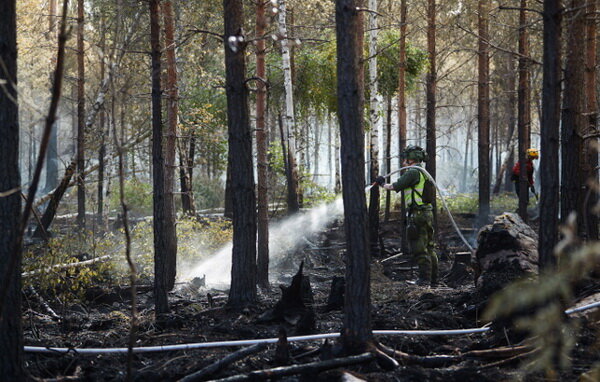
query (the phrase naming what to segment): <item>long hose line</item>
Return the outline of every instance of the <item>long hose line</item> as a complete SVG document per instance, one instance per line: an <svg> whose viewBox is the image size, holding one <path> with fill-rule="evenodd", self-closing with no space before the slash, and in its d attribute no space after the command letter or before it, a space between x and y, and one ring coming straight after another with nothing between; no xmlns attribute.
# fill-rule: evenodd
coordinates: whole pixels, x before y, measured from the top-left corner
<svg viewBox="0 0 600 382"><path fill-rule="evenodd" d="M420 171L433 183L437 190L440 198L445 209L456 232L472 254L474 253L474 249L464 236L461 231L454 219L448 207L440 188L431 175L426 169L419 166L413 166L407 166L391 172L383 177L386 178L394 174L406 169L412 168L416 169Z"/></svg>
<svg viewBox="0 0 600 382"><path fill-rule="evenodd" d="M276 338L266 338L262 339L238 340L193 343L172 345L149 346L132 348L134 353L142 353L184 350L251 345L261 343L275 343L280 339ZM373 335L390 335L423 336L466 335L484 333L490 330L489 324L482 327L476 328L441 330L372 330ZM128 347L114 348L69 348L34 346L24 346L24 352L55 354L73 353L74 354L94 354L127 353ZM302 341L315 340L340 337L340 332L336 333L327 333L301 336L289 337L288 341L292 342L297 341ZM596 308L600 306L599 301L578 307L565 310L565 314L569 315Z"/></svg>

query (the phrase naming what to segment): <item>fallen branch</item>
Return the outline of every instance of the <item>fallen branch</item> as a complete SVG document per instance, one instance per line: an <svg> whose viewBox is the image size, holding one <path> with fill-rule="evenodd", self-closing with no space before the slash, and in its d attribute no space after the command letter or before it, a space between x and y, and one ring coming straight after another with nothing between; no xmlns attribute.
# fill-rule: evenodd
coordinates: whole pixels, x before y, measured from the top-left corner
<svg viewBox="0 0 600 382"><path fill-rule="evenodd" d="M179 382L187 382L200 381L209 376L221 370L227 366L244 358L262 351L267 348L267 343L260 343L258 344L244 348L232 353L216 362L211 364L196 372L188 375L180 379Z"/></svg>
<svg viewBox="0 0 600 382"><path fill-rule="evenodd" d="M254 380L261 380L305 373L313 373L345 366L370 362L376 359L376 357L373 353L369 352L358 355L316 362L299 365L295 365L255 371L245 374L238 375L227 378L215 380L219 382L228 382Z"/></svg>
<svg viewBox="0 0 600 382"><path fill-rule="evenodd" d="M56 321L61 321L61 317L58 315L56 313L48 304L42 296L40 296L33 286L30 285L28 289L29 289L30 293L34 296L43 307L52 319Z"/></svg>
<svg viewBox="0 0 600 382"><path fill-rule="evenodd" d="M458 363L468 359L481 358L491 359L489 358L521 357L532 352L532 347L527 345L517 346L509 346L495 349L477 350L469 351L461 354L453 355L444 355L422 356L412 355L398 350L394 350L379 343L378 347L381 351L405 365L412 364L416 364L427 367L443 367L453 363ZM508 360L502 360L501 362Z"/></svg>

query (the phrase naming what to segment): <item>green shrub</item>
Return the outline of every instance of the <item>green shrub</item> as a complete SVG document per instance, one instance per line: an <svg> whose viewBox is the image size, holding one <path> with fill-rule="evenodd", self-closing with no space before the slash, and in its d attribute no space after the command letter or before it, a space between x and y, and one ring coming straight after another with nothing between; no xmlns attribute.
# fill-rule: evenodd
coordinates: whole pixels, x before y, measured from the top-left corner
<svg viewBox="0 0 600 382"><path fill-rule="evenodd" d="M219 179L210 179L204 176L196 176L193 180L193 188L196 208L201 209L206 209L222 207L224 205L225 189L224 182Z"/></svg>
<svg viewBox="0 0 600 382"><path fill-rule="evenodd" d="M145 183L136 178L132 178L124 182L124 186L125 202L133 215L147 216L152 214L153 208L153 200L152 187L151 183ZM118 189L115 189L110 195L110 209L115 210L121 210L120 201L120 194Z"/></svg>

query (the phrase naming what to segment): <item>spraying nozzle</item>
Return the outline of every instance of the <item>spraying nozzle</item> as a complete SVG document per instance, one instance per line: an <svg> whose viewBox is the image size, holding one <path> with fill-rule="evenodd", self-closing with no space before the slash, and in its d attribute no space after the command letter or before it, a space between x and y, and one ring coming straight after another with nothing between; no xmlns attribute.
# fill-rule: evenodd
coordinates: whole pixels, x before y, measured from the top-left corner
<svg viewBox="0 0 600 382"><path fill-rule="evenodd" d="M382 176L380 176L376 178L372 185L373 186L378 186L382 187L385 183L385 178Z"/></svg>

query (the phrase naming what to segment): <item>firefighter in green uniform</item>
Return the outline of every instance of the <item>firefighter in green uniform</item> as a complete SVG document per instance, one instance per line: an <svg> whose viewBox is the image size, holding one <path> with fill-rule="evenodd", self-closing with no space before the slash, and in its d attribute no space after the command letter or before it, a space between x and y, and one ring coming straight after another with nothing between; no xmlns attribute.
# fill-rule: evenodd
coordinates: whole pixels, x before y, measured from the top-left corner
<svg viewBox="0 0 600 382"><path fill-rule="evenodd" d="M388 190L401 191L405 191L405 203L408 211L407 222L407 234L409 249L418 264L418 275L417 284L436 286L438 281L438 259L434 248L433 211L431 203L435 194L431 185L424 173L415 168L408 168L394 184L383 184L382 187ZM423 162L427 160L427 154L421 147L410 145L403 152L403 167L422 167Z"/></svg>

